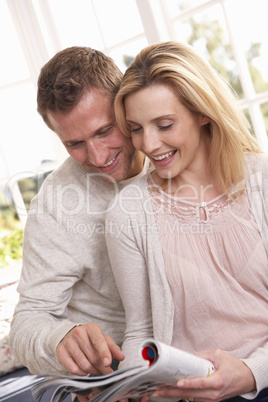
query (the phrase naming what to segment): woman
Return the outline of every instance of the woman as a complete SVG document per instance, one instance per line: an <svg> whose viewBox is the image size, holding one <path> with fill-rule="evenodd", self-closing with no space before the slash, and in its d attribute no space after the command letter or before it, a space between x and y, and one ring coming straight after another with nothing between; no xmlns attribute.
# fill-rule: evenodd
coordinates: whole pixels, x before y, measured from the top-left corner
<svg viewBox="0 0 268 402"><path fill-rule="evenodd" d="M207 379L189 379L177 382L177 388L152 394L159 397L183 398L197 401L242 400L239 396L260 401L268 401L268 291L268 215L266 206L268 201L268 160L249 131L247 122L232 91L202 58L189 46L174 42L167 42L149 46L141 51L126 72L115 100L115 111L119 127L125 135L130 136L135 147L143 152L155 165L155 170L122 191L111 207L107 217L107 243L113 270L126 313L127 325L123 350L126 358L121 367L139 363L137 351L142 340L150 337L211 360L217 371Z"/></svg>

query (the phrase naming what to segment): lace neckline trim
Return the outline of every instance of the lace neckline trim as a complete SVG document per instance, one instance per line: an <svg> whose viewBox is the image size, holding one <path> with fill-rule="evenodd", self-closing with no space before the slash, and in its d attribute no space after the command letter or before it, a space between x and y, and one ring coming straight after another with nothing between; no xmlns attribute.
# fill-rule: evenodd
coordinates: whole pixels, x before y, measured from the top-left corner
<svg viewBox="0 0 268 402"><path fill-rule="evenodd" d="M224 192L218 196L207 202L203 201L204 202L194 202L188 201L182 198L174 196L163 191L160 187L158 189L157 185L153 179L151 175L147 178L149 179L151 183L148 182L148 188L150 193L158 193L171 200L174 202L177 202L185 204L194 207L201 207L205 208L216 202L222 198L227 196ZM229 200L229 198L224 202L224 203Z"/></svg>
<svg viewBox="0 0 268 402"><path fill-rule="evenodd" d="M207 202L196 203L173 196L159 188L158 190L156 184L150 176L148 179L148 188L153 204L153 208L155 212L167 213L169 215L174 215L184 220L193 219L194 218L203 223L210 221L212 217L222 216L222 213L226 213L231 205L233 209L245 210L242 206L245 206L245 197L242 197L238 203L223 193L211 200ZM233 191L233 195L238 191Z"/></svg>

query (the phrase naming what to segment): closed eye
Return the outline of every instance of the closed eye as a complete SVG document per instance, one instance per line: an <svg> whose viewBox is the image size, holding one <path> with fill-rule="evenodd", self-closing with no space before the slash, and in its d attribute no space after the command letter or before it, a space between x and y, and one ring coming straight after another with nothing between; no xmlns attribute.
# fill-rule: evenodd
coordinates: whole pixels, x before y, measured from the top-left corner
<svg viewBox="0 0 268 402"><path fill-rule="evenodd" d="M138 128L132 128L130 129L130 133L135 133L140 131L141 129L141 127L136 127Z"/></svg>
<svg viewBox="0 0 268 402"><path fill-rule="evenodd" d="M170 129L173 125L174 124L170 124L168 125L163 126L159 126L157 127L161 130L166 130Z"/></svg>
<svg viewBox="0 0 268 402"><path fill-rule="evenodd" d="M66 143L66 147L71 148L75 148L81 145L82 143L82 141L76 141L78 142Z"/></svg>
<svg viewBox="0 0 268 402"><path fill-rule="evenodd" d="M96 136L100 136L105 135L103 136L110 134L113 130L115 126L113 126L115 125L111 126L102 130L97 132L96 135Z"/></svg>

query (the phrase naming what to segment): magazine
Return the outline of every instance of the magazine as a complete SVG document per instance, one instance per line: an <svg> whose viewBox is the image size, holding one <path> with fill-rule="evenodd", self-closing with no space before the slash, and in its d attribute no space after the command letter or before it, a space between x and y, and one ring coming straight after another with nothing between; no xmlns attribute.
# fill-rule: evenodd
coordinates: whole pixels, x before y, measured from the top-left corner
<svg viewBox="0 0 268 402"><path fill-rule="evenodd" d="M156 341L152 339L148 339L141 344L139 352L141 357L141 365L131 368L116 371L110 374L101 376L93 376L95 375L84 376L43 375L44 380L33 386L32 391L34 399L40 402L46 391L50 388L57 386L50 400L52 402L62 402L70 393L79 394L90 394L90 400L96 402L114 402L124 398L141 398L142 396L160 388L174 387L178 379L184 378L205 377L211 375L215 370L213 364L209 361L202 358Z"/></svg>
<svg viewBox="0 0 268 402"><path fill-rule="evenodd" d="M35 375L30 375L18 374L14 373L14 378L12 374L12 376L6 376L6 379L0 381L0 402L7 401L7 402L14 401L20 401L22 398L24 401L27 396L31 397L31 389L35 383L39 383L43 379Z"/></svg>

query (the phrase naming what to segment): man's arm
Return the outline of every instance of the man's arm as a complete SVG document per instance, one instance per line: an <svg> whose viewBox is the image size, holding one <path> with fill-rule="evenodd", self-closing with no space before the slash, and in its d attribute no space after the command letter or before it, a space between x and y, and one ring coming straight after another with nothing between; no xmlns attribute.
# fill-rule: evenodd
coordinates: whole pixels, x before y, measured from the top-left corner
<svg viewBox="0 0 268 402"><path fill-rule="evenodd" d="M73 294L74 285L79 293L79 282L83 274L85 247L82 241L67 233L50 213L38 214L30 213L28 219L24 236L24 246L23 267L18 290L20 294L20 299L15 311L11 327L10 338L11 348L19 360L33 373L39 374L56 372L60 373L86 371L90 365L95 365L100 372L109 370L101 361L107 357L109 361L114 357L120 360L122 356L112 341L107 342L107 338L97 325L76 327L80 324L87 322L83 314L79 314L79 300L74 307ZM88 362L74 368L70 359L78 362L77 356L81 355L80 343L76 341L77 333L82 335L84 345L93 344L95 353L86 353ZM68 310L70 302L77 313L77 321L70 320ZM101 341L96 342L96 333L102 334ZM37 208L37 201L33 201L33 208ZM88 311L93 308L89 304Z"/></svg>

